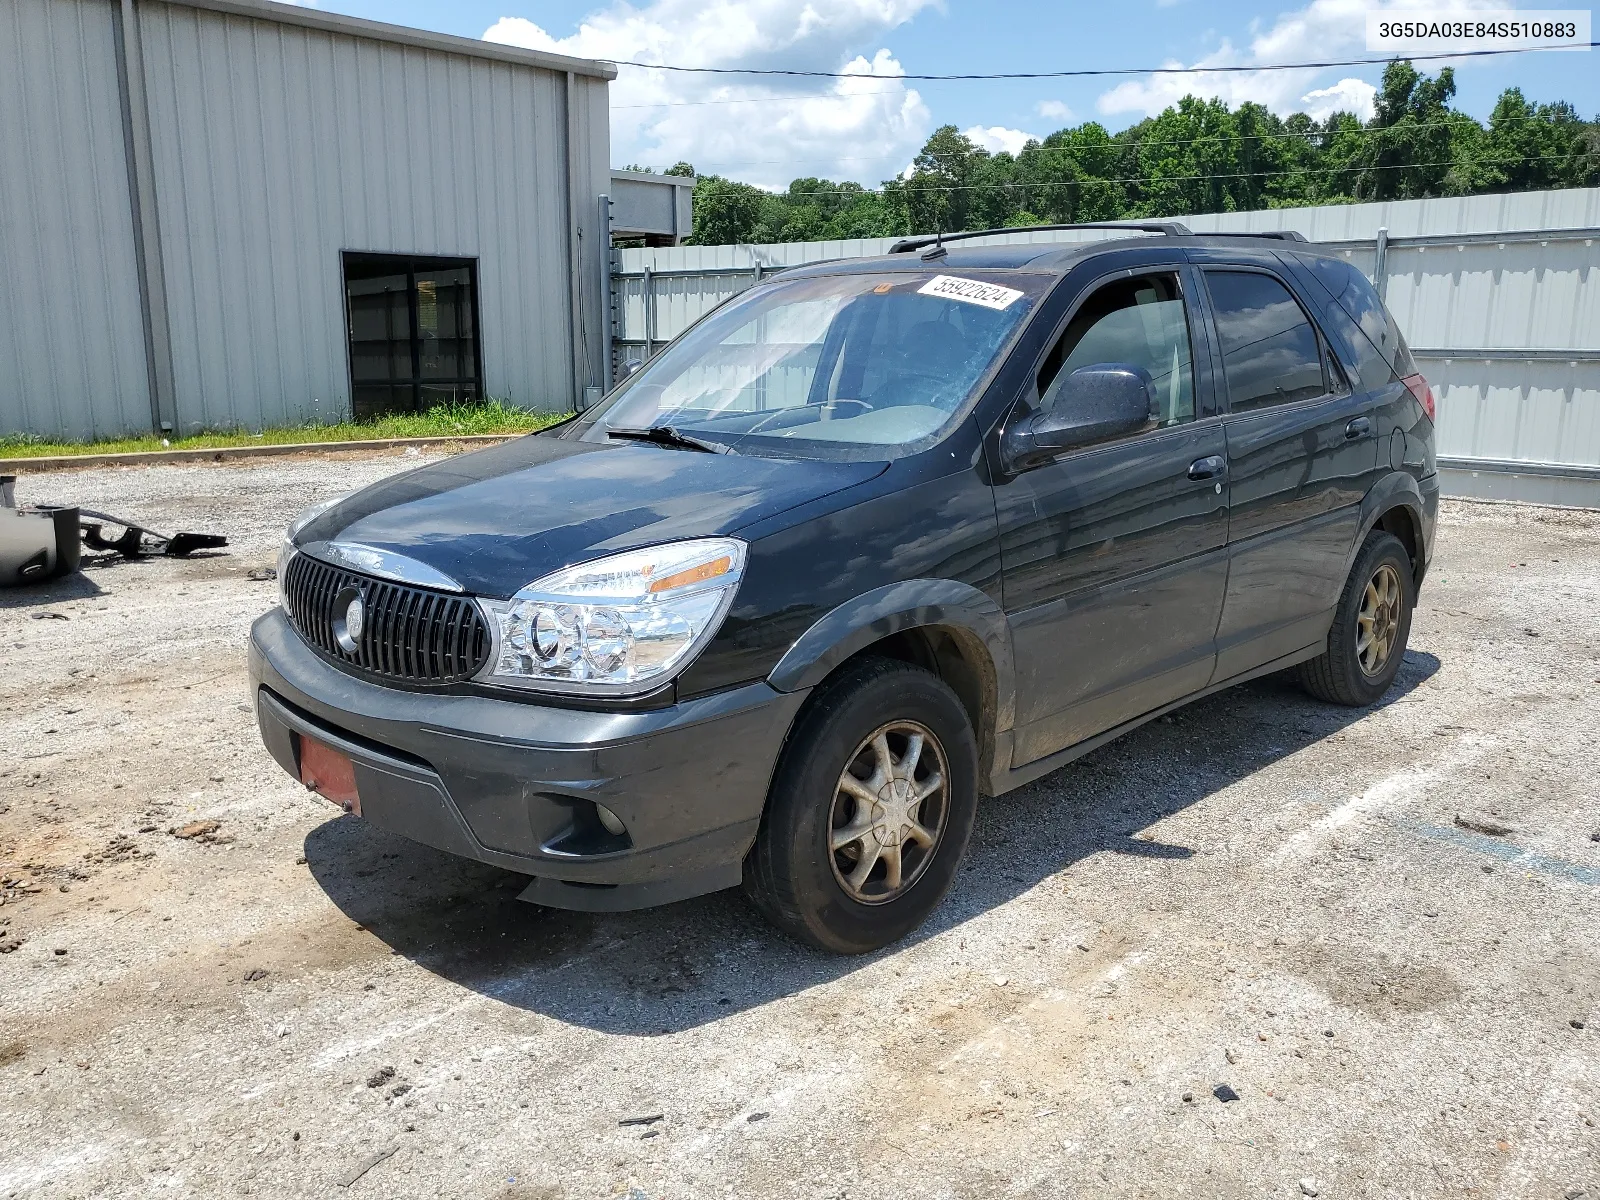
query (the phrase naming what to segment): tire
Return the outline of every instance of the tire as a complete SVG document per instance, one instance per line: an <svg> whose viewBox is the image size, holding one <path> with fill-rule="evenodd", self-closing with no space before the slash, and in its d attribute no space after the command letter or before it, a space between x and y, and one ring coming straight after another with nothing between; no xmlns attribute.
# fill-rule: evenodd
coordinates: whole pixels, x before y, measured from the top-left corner
<svg viewBox="0 0 1600 1200"><path fill-rule="evenodd" d="M1392 535L1377 529L1367 536L1355 561L1337 607L1325 653L1298 667L1298 681L1314 698L1351 707L1373 705L1389 690L1404 657L1415 600L1415 585L1411 560L1403 544ZM1369 623L1388 633L1388 649L1377 663L1375 650L1364 642Z"/></svg>
<svg viewBox="0 0 1600 1200"><path fill-rule="evenodd" d="M744 865L744 891L770 922L796 940L839 954L861 954L886 946L918 927L947 894L971 836L977 802L977 751L970 719L955 693L936 674L896 661L868 657L848 665L819 687L800 716L779 761L758 835ZM835 848L836 841L874 821L888 844L871 831ZM881 733L892 771L886 776L877 740ZM890 807L866 807L866 796L886 796ZM913 796L931 788L936 770L943 784L918 801ZM913 759L911 735L924 738ZM891 860L898 863L899 881L896 887ZM863 858L876 856L862 876ZM918 834L932 835L928 846Z"/></svg>

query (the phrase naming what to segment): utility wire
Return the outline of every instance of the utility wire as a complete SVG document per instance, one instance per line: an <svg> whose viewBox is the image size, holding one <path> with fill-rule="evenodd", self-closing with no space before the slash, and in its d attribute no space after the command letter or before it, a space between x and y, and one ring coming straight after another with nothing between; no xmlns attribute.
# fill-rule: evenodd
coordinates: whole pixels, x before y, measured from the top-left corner
<svg viewBox="0 0 1600 1200"><path fill-rule="evenodd" d="M793 69L685 66L612 59L614 65L679 73L844 79L902 79L928 81L989 81L1176 74L1220 74L1367 66L1384 66L1399 59L1415 62L1490 57L1550 50L1577 50L1600 46L1600 41L1560 46L1501 48L1421 54L1394 55L1386 58L1348 59L1276 64L1088 69L1030 72L882 75L871 72L835 72Z"/></svg>

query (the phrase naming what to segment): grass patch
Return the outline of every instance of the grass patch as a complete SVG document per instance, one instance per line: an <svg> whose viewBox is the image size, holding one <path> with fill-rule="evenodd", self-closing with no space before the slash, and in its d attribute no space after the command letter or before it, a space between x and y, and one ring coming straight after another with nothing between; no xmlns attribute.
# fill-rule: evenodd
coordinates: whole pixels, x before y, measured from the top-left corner
<svg viewBox="0 0 1600 1200"><path fill-rule="evenodd" d="M365 421L268 429L258 433L242 431L207 432L165 439L157 435L86 442L51 442L29 435L0 435L0 459L159 451L165 449L222 449L252 446L313 444L328 442L470 435L513 435L535 431L563 420L566 414L534 413L493 400L484 403L441 405L419 414L397 414Z"/></svg>

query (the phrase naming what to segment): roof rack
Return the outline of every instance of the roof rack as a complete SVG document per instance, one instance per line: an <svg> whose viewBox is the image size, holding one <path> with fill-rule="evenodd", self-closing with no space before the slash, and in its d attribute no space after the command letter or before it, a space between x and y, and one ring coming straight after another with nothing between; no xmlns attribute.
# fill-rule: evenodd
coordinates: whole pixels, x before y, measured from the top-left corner
<svg viewBox="0 0 1600 1200"><path fill-rule="evenodd" d="M1199 236L1214 236L1256 238L1300 242L1308 242L1307 236L1297 231L1287 230L1279 231L1260 231L1256 232L1238 231L1209 231Z"/></svg>
<svg viewBox="0 0 1600 1200"><path fill-rule="evenodd" d="M894 254L910 252L952 241L1007 234L1090 229L1126 230L1175 236L1189 235L1191 231L1182 223L1174 221L1152 221L1148 222L1093 222L1069 224L1049 224L926 235L902 239L890 247L889 253Z"/></svg>

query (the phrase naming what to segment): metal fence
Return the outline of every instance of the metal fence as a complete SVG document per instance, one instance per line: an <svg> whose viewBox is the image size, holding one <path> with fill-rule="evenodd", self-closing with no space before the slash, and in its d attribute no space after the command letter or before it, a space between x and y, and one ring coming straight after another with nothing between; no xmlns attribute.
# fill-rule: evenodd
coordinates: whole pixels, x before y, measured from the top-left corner
<svg viewBox="0 0 1600 1200"><path fill-rule="evenodd" d="M1450 495L1600 507L1600 188L1181 217L1196 233L1293 229L1355 263L1372 279L1394 313L1440 402L1438 440L1443 488ZM885 253L894 238L826 242L620 250L613 273L613 364L645 359L714 306L751 286L773 270L815 261ZM1117 236L1099 231L999 235L977 243L1078 242Z"/></svg>

